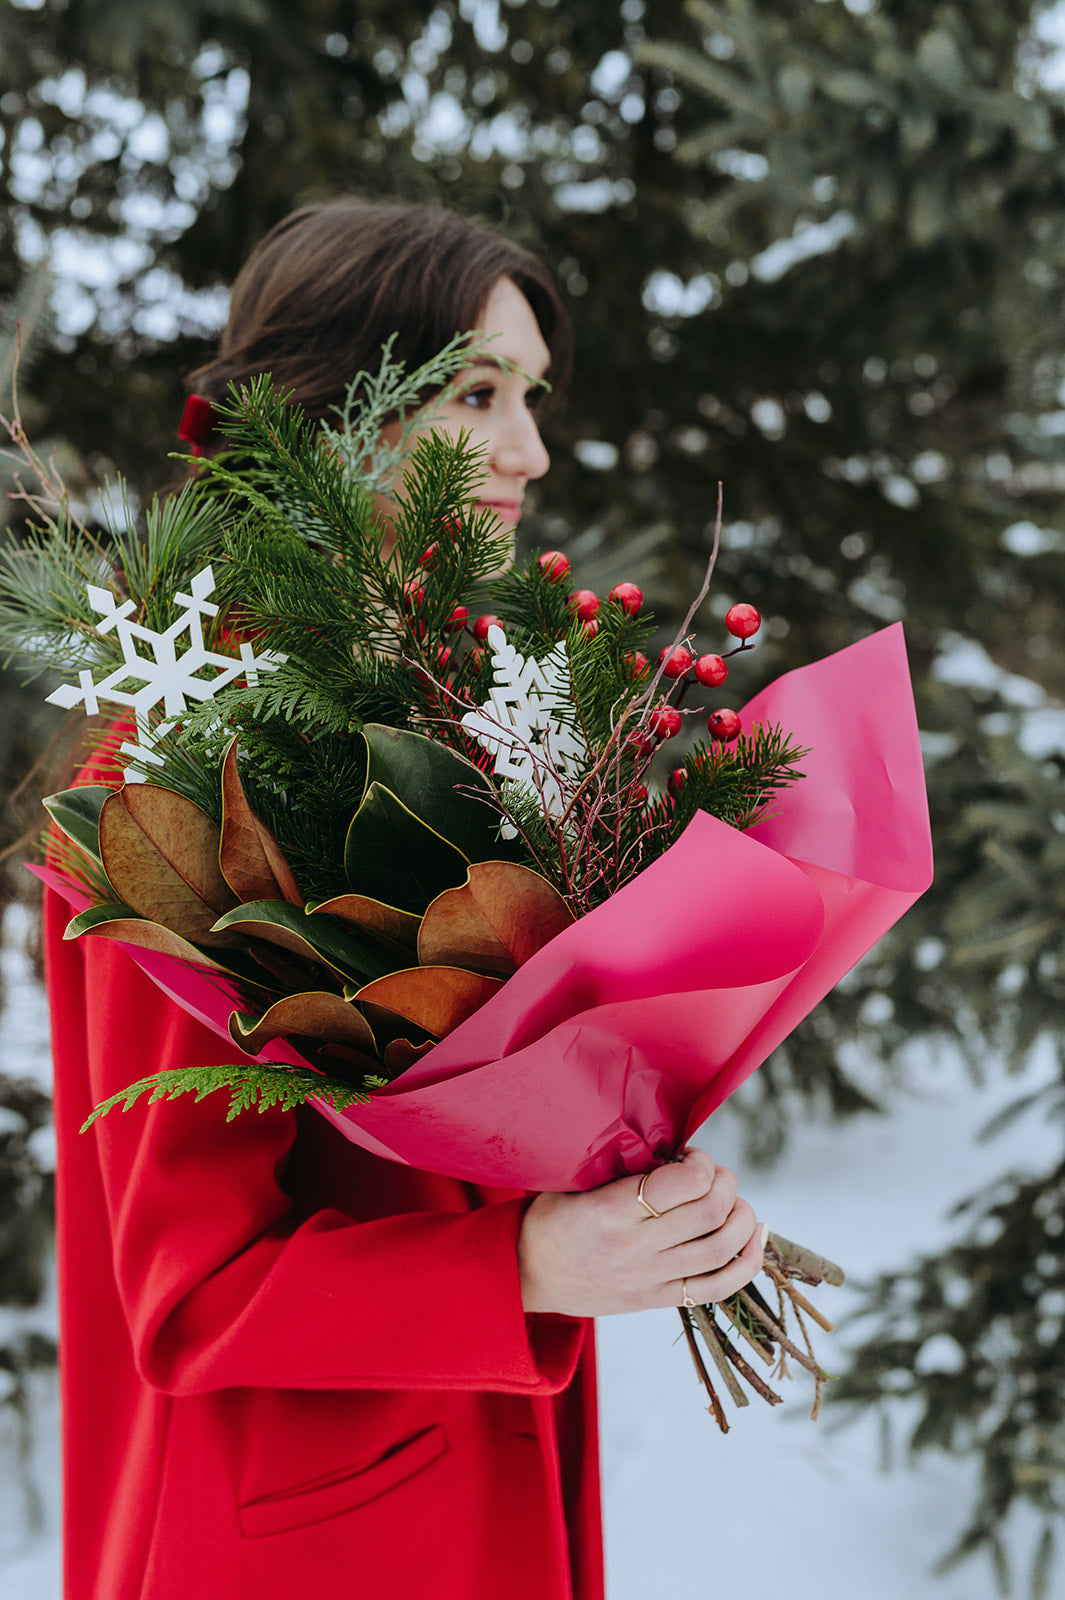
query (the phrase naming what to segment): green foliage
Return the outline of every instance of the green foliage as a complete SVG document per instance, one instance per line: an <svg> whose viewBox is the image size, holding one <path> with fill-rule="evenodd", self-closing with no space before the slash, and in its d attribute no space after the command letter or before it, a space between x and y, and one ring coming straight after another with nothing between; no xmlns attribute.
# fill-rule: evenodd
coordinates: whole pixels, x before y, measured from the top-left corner
<svg viewBox="0 0 1065 1600"><path fill-rule="evenodd" d="M0 8L5 151L29 142L43 173L35 191L6 163L0 175L0 296L13 298L29 282L21 245L64 228L92 247L130 229L145 268L81 295L89 327L38 341L25 422L33 434L116 460L141 493L157 484L181 408L180 374L203 360L216 313L204 295L231 278L257 237L306 197L345 191L445 200L494 219L553 262L577 324L577 366L565 408L546 420L553 473L527 497L529 539L567 548L589 588L630 576L643 586L668 638L705 559L713 484L725 480L727 527L709 617L740 597L760 606L769 637L736 685L737 702L774 675L904 615L928 746L938 882L902 925L752 1080L752 1125L769 1144L784 1133L796 1097L854 1112L871 1099L847 1069L855 1050L890 1060L913 1041L950 1042L982 1070L998 1055L1020 1067L1038 1037L1061 1043L1065 933L1060 918L1060 751L1031 748L1032 718L1005 691L973 678L945 686L930 676L945 634L977 642L1052 713L1065 693L1059 391L1065 375L1065 109L1039 79L1035 0L882 0L859 16L839 1L719 0L711 6L659 0L641 16L619 0L500 7L494 36L453 0L434 5L285 1L69 6L50 2L40 9ZM169 146L154 159L139 153L135 123L101 133L91 91L101 84L161 121ZM426 137L425 119L441 94L454 96L466 125L445 144ZM155 202L158 223L127 220L130 180ZM616 465L594 466L574 450L600 440L617 448ZM209 136L206 107L233 109L230 137ZM989 1255L984 1265L1008 1292L1009 1261ZM501 150L492 129L504 111L515 137ZM425 81L424 102L405 96L412 75ZM22 737L3 749L23 761Z"/></svg>
<svg viewBox="0 0 1065 1600"><path fill-rule="evenodd" d="M365 1102L371 1089L381 1086L388 1080L364 1075L355 1083L308 1068L279 1064L245 1062L226 1065L215 1065L165 1071L143 1078L97 1106L84 1124L83 1133L99 1117L120 1106L126 1111L147 1093L149 1104L192 1092L198 1102L217 1090L228 1089L230 1093L227 1121L252 1108L262 1113L271 1109L290 1110L313 1099L322 1099L338 1110Z"/></svg>
<svg viewBox="0 0 1065 1600"><path fill-rule="evenodd" d="M122 573L125 587L118 599L134 601L133 619L140 625L160 632L178 620L183 608L173 598L203 566L219 538L226 507L197 493L191 485L169 499L153 501L145 515L143 531L135 530L123 487L119 485L120 502L125 508L124 525L106 538L73 514L65 494L53 515L42 500L43 518L0 548L0 649L8 661L17 656L23 673L66 671L75 650L86 668L107 671L124 659L116 632L96 633L100 617L87 592L88 584L115 594L115 574ZM204 636L210 646L216 630L208 623Z"/></svg>
<svg viewBox="0 0 1065 1600"><path fill-rule="evenodd" d="M803 777L800 764L809 751L798 746L794 739L777 726L755 724L749 734L743 733L731 744L697 742L688 752L682 769L686 775L675 800L676 827L683 827L700 809L742 830L767 817L775 794Z"/></svg>
<svg viewBox="0 0 1065 1600"><path fill-rule="evenodd" d="M884 1275L869 1290L864 1316L876 1324L854 1351L852 1366L832 1392L838 1405L893 1405L903 1398L918 1415L907 1440L912 1453L934 1448L953 1455L978 1453L981 1463L979 1493L968 1523L943 1565L951 1565L976 1551L986 1550L1010 1582L1000 1530L1016 1504L1027 1500L1043 1518L1043 1536L1026 1591L1036 1600L1045 1600L1055 1534L1065 1509L1065 1401L1060 1378L1065 1281L1061 1244L1065 1199L1065 1165L1038 1179L1002 1178L988 1195L965 1202L957 1211L969 1224L967 1237L937 1257L923 1257L903 1273Z"/></svg>

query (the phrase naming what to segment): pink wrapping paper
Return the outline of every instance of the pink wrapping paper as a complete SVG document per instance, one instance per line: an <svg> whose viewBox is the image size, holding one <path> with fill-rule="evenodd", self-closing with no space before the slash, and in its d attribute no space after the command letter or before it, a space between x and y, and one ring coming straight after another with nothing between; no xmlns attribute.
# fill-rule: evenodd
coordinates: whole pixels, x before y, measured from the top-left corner
<svg viewBox="0 0 1065 1600"><path fill-rule="evenodd" d="M807 777L779 796L778 814L744 834L700 813L670 850L615 896L559 935L519 970L488 1003L393 1083L342 1113L321 1102L318 1109L354 1142L391 1160L490 1186L536 1190L586 1189L653 1166L684 1142L928 887L933 871L921 755L900 624L772 683L744 710L742 722L776 721L813 752L802 764ZM236 992L213 974L127 945L130 955L177 1003L224 1036ZM40 874L79 910L88 898L45 868ZM279 1039L257 1059L302 1064L302 1057Z"/></svg>

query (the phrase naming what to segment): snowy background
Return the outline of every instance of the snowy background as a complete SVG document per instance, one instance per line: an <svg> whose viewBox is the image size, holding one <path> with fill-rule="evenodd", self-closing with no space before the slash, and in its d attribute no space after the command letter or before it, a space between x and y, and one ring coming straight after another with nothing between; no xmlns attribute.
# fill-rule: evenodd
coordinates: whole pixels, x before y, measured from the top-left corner
<svg viewBox="0 0 1065 1600"><path fill-rule="evenodd" d="M673 1311L605 1320L600 1323L601 1411L609 1600L649 1600L672 1589L700 1599L721 1592L756 1600L996 1600L988 1566L978 1559L937 1578L932 1569L965 1520L974 1482L971 1462L931 1456L910 1467L898 1445L887 1471L881 1418L871 1414L842 1426L831 1410L817 1425L807 1419L810 1391L801 1372L791 1384L787 1407L771 1409L755 1399L723 1438L706 1414ZM916 1253L940 1248L952 1238L951 1205L1010 1167L1038 1172L1056 1158L1057 1136L1032 1115L989 1145L978 1141L979 1129L1022 1085L999 1076L978 1089L958 1067L914 1066L889 1115L837 1126L811 1122L797 1128L786 1156L772 1171L747 1172L741 1185L762 1220L842 1263L855 1280L906 1264ZM28 1425L0 1406L0 1593L4 1600L59 1600L57 1407L53 1380L38 1381ZM8 912L2 961L6 1003L0 1026L0 1068L48 1081L48 1047L44 1002L21 948L27 921L18 908ZM719 1115L700 1137L717 1161L745 1172L737 1119ZM54 1328L53 1305L25 1315L0 1309L0 1336L14 1325ZM1011 1546L1022 1571L1029 1561L1036 1533L1019 1518L1012 1528ZM820 1308L842 1320L854 1301L849 1289L816 1291ZM842 1367L848 1329L817 1346L829 1369ZM1050 1060L1033 1063L1023 1085L1031 1088L1053 1072ZM899 1412L892 1431L901 1439L907 1417Z"/></svg>

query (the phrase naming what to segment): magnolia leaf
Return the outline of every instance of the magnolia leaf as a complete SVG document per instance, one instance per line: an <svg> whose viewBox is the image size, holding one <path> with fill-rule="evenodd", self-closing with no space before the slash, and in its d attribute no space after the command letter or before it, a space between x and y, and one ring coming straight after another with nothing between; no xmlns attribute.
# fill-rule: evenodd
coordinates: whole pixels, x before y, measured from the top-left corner
<svg viewBox="0 0 1065 1600"><path fill-rule="evenodd" d="M351 824L345 845L345 873L352 892L420 916L442 890L462 884L469 861L450 842L424 823L390 791L373 782Z"/></svg>
<svg viewBox="0 0 1065 1600"><path fill-rule="evenodd" d="M229 1020L229 1031L234 1043L251 1055L258 1054L270 1041L279 1036L296 1035L329 1044L356 1045L372 1052L375 1047L371 1028L362 1013L334 993L317 991L284 996L259 1017L234 1011Z"/></svg>
<svg viewBox="0 0 1065 1600"><path fill-rule="evenodd" d="M306 960L325 965L341 979L363 984L391 971L392 964L387 956L357 929L316 913L302 911L283 900L263 900L235 907L219 920L217 927L222 932L236 931L246 937L264 940Z"/></svg>
<svg viewBox="0 0 1065 1600"><path fill-rule="evenodd" d="M294 876L273 835L250 808L241 783L237 760L237 738L229 744L222 766L221 787L223 808L219 857L221 873L237 898L244 903L265 899L282 899L302 908L303 899Z"/></svg>
<svg viewBox="0 0 1065 1600"><path fill-rule="evenodd" d="M392 973L364 986L356 995L360 1005L390 1012L439 1040L476 1012L501 987L501 980L447 966L422 966Z"/></svg>
<svg viewBox="0 0 1065 1600"><path fill-rule="evenodd" d="M91 907L75 916L64 931L64 940L93 936L109 939L169 956L186 963L231 977L269 992L270 986L237 948L226 948L217 956L191 943L161 924L142 918L129 907L109 903Z"/></svg>
<svg viewBox="0 0 1065 1600"><path fill-rule="evenodd" d="M362 895L343 894L326 901L308 906L306 910L333 915L359 926L374 937L384 940L403 950L413 952L417 944L419 919L417 915Z"/></svg>
<svg viewBox="0 0 1065 1600"><path fill-rule="evenodd" d="M511 974L575 919L560 893L537 872L508 861L494 861L471 864L465 885L445 891L430 904L418 933L418 954L421 965L447 965L504 977Z"/></svg>
<svg viewBox="0 0 1065 1600"><path fill-rule="evenodd" d="M133 910L197 944L232 946L234 937L214 928L219 915L233 905L235 899L218 866L220 831L212 819L189 799L170 790L145 783L130 783L110 795L101 808L99 834L102 863L116 892Z"/></svg>
<svg viewBox="0 0 1065 1600"><path fill-rule="evenodd" d="M406 1038L397 1038L385 1046L382 1057L385 1068L390 1078L397 1077L422 1056L435 1047L435 1041L431 1039L416 1045Z"/></svg>
<svg viewBox="0 0 1065 1600"><path fill-rule="evenodd" d="M366 798L375 782L393 794L425 824L448 841L469 860L483 860L499 856L500 811L493 803L496 794L489 780L473 763L440 743L418 733L370 723L361 729L368 748Z"/></svg>
<svg viewBox="0 0 1065 1600"><path fill-rule="evenodd" d="M61 831L77 845L80 850L102 865L99 836L100 813L104 802L117 792L113 788L100 785L83 785L45 797L43 804Z"/></svg>

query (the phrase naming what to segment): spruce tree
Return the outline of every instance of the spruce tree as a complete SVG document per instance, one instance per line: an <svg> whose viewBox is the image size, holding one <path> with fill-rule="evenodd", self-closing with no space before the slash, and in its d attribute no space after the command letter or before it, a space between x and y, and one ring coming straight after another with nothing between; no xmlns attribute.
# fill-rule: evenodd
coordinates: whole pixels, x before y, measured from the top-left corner
<svg viewBox="0 0 1065 1600"><path fill-rule="evenodd" d="M1041 1040L1060 1054L1063 946L1061 652L1065 575L1061 552L1065 108L1041 82L1035 0L882 0L854 10L841 0L531 1L501 7L290 1L113 7L48 1L37 11L2 11L0 295L14 301L44 240L56 238L55 268L121 238L118 283L71 300L29 374L24 412L37 437L65 438L93 470L115 462L142 492L158 485L181 407L180 374L200 361L221 290L261 232L302 200L339 190L443 200L486 215L553 261L576 323L578 360L569 396L547 424L554 465L527 518L532 541L567 547L588 586L635 577L667 624L703 566L719 480L725 484L726 544L710 605L752 600L769 620L749 686L903 617L925 733L938 867L935 887L898 930L760 1073L752 1126L766 1147L782 1136L798 1091L847 1111L869 1104L868 1084L846 1070L854 1046L889 1065L920 1040L1020 1069ZM1055 1325L1062 1252L1055 1172L992 1195L990 1220L955 1257L919 1264L918 1340L949 1325L971 1355L950 1392L955 1434L936 1433L945 1413L935 1381L914 1380L927 1412L916 1443L971 1441L988 1466L980 1517L987 1541L1018 1493L1057 1518L1062 1468L1052 1432L1065 1382L1063 1342L1032 1333ZM980 1376L976 1327L1001 1340L1019 1385L1038 1366L1039 1384L1015 1406ZM890 1329L908 1274L879 1290L888 1320L880 1347L912 1360ZM937 1284L961 1262L972 1294L942 1302ZM891 1385L868 1360L849 1382L862 1397ZM1046 1245L1019 1278L1034 1230Z"/></svg>

